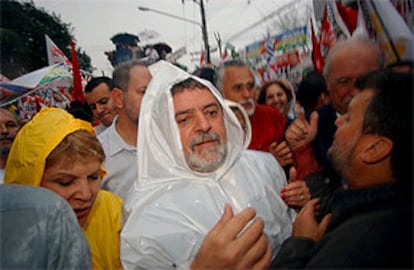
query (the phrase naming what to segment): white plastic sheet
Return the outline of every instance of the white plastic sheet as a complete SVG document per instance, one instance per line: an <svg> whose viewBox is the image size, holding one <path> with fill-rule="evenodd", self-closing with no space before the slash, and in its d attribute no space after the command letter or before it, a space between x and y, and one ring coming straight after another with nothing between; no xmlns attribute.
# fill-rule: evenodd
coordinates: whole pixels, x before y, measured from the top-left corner
<svg viewBox="0 0 414 270"><path fill-rule="evenodd" d="M121 260L125 269L172 269L188 265L197 252L205 236L220 218L226 203L231 205L235 214L248 207L256 208L257 215L265 220L265 230L273 247L274 253L278 250L282 241L290 235L294 212L286 206L279 195L279 191L286 183L284 172L271 154L245 150L243 133L237 118L224 102L217 89L206 81L193 77L208 87L223 107L223 111L228 141L228 152L224 164L213 173L197 173L188 168L183 154L178 127L175 121L173 102L170 91L172 85L191 76L169 63L161 61L150 67L153 77L144 97L141 107L137 152L138 156L138 178L134 189L125 200L126 220L121 236Z"/></svg>

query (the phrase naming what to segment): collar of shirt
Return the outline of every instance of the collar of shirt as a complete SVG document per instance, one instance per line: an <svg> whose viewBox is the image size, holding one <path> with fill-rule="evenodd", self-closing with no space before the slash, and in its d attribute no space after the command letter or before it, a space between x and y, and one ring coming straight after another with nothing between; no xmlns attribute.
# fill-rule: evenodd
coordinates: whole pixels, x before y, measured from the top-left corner
<svg viewBox="0 0 414 270"><path fill-rule="evenodd" d="M116 119L114 119L114 120L110 126L98 136L98 138L103 146L106 155L112 156L120 152L124 149L128 151L136 151L136 147L128 144L125 142L116 130L115 123L116 125Z"/></svg>

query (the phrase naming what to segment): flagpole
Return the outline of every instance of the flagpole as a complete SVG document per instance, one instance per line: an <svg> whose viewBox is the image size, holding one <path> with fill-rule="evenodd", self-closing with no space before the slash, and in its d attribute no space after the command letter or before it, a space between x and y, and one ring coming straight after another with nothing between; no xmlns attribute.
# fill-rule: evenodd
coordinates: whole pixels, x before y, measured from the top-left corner
<svg viewBox="0 0 414 270"><path fill-rule="evenodd" d="M375 5L372 0L369 1L372 7L375 12L382 27L386 36L390 43L392 50L396 57L398 63L401 59L399 55L397 50L396 49L393 41L385 26L383 21L379 15L378 11Z"/></svg>

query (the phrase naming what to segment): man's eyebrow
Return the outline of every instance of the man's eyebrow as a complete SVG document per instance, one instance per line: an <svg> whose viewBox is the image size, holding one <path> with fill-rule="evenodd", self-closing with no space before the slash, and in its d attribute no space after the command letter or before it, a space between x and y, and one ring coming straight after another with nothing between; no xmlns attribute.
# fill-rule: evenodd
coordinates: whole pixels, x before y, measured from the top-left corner
<svg viewBox="0 0 414 270"><path fill-rule="evenodd" d="M180 115L193 112L196 109L192 108L189 108L191 109L182 110L175 113L175 117L179 116ZM220 107L218 103L217 102L213 102L205 105L201 108L202 110L212 107Z"/></svg>
<svg viewBox="0 0 414 270"><path fill-rule="evenodd" d="M218 107L220 107L218 103L217 102L213 102L211 103L210 103L202 107L204 108L201 109L205 109L213 106Z"/></svg>
<svg viewBox="0 0 414 270"><path fill-rule="evenodd" d="M348 79L352 79L352 77L350 76L340 76L332 79L337 80L341 80Z"/></svg>
<svg viewBox="0 0 414 270"><path fill-rule="evenodd" d="M176 117L183 114L189 113L195 110L193 108L189 108L191 109L182 110L175 113L175 117Z"/></svg>
<svg viewBox="0 0 414 270"><path fill-rule="evenodd" d="M103 101L101 100L109 99L109 97L105 96L103 97L99 99L98 98L98 102Z"/></svg>

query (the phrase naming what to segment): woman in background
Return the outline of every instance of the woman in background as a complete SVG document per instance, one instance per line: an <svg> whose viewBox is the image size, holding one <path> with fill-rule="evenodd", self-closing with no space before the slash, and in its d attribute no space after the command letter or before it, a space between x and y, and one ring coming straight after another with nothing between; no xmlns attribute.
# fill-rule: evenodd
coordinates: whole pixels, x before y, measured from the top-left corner
<svg viewBox="0 0 414 270"><path fill-rule="evenodd" d="M259 104L263 104L271 106L279 110L279 112L285 116L287 120L287 126L295 117L294 111L295 101L295 95L294 90L291 84L286 80L274 80L264 83L259 93L258 102Z"/></svg>

